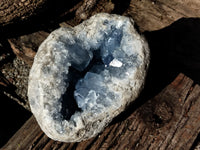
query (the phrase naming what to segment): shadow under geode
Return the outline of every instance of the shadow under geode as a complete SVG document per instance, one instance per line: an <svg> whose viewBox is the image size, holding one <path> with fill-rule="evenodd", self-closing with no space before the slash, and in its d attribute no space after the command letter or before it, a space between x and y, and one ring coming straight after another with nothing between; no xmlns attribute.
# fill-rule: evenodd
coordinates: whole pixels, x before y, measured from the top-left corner
<svg viewBox="0 0 200 150"><path fill-rule="evenodd" d="M112 0L112 1L115 6L113 11L112 12L112 13L121 15L129 8L130 4L130 1L132 0Z"/></svg>
<svg viewBox="0 0 200 150"><path fill-rule="evenodd" d="M0 92L0 97L1 101L0 108L0 116L1 120L0 129L0 148L8 141L10 137L14 135L14 134L25 122L31 115L31 113L26 110L21 106L14 101L12 100L8 97L4 95Z"/></svg>
<svg viewBox="0 0 200 150"><path fill-rule="evenodd" d="M114 119L112 123L119 122L124 120L139 107L151 98L152 98L160 92L169 84L174 80L179 73L183 73L187 76L191 78L195 83L200 84L200 18L182 18L167 27L157 31L143 33L145 36L149 44L151 55L151 59L149 69L146 80L146 83L144 89L137 100L131 104L129 108L124 112Z"/></svg>

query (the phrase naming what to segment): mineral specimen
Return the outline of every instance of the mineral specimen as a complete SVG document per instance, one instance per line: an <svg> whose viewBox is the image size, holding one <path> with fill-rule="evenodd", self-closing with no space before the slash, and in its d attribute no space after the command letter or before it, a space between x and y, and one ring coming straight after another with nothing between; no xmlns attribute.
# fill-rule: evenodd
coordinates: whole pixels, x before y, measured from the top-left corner
<svg viewBox="0 0 200 150"><path fill-rule="evenodd" d="M31 109L39 124L43 131L51 138L55 140L67 142L78 142L95 136L103 130L112 120L116 116L126 108L128 104L137 98L144 84L145 77L149 62L149 51L147 43L143 37L137 33L134 27L134 23L132 19L122 16L101 13L94 16L73 28L60 28L52 32L47 39L43 42L39 48L29 75L28 95Z"/></svg>

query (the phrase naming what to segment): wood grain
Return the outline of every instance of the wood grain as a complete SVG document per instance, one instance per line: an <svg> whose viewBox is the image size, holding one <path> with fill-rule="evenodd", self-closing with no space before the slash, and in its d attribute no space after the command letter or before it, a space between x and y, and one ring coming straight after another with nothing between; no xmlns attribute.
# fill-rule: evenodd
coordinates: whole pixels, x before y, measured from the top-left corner
<svg viewBox="0 0 200 150"><path fill-rule="evenodd" d="M102 0L86 0L82 1L78 0L68 1L61 0L56 3L46 0L39 0L33 1L25 0L17 1L11 0L9 1L5 0L0 1L0 26L4 26L15 23L24 22L28 20L34 24L43 23L38 19L42 20L46 20L46 25L52 21L56 22L65 18L65 22L71 23L71 25L77 25L82 21L97 13L103 12L120 14L121 15L126 15L132 17L140 28L140 31L151 31L158 30L165 27L169 25L175 21L183 17L187 18L190 17L200 17L200 2L197 0L173 0L169 1L161 0ZM29 26L31 24L25 24ZM17 26L12 26L15 28ZM5 30L8 32L10 30Z"/></svg>
<svg viewBox="0 0 200 150"><path fill-rule="evenodd" d="M25 20L29 17L35 14L40 7L41 10L41 7L48 1L46 0L36 0L32 1L26 0L1 0L0 5L0 26L4 26L15 22L15 23L20 20Z"/></svg>
<svg viewBox="0 0 200 150"><path fill-rule="evenodd" d="M200 1L198 0L172 0L168 1L164 0L131 0L129 7L125 13L124 14L132 17L135 21L139 27L141 32L148 31L153 31L161 29L171 24L181 18L198 17L200 17Z"/></svg>
<svg viewBox="0 0 200 150"><path fill-rule="evenodd" d="M193 81L181 73L177 78L157 95L148 101L126 118L120 121L119 120L112 123L97 137L78 143L67 143L57 142L50 139L42 132L33 116L25 123L22 127L8 142L2 149L8 150L15 149L19 150L28 149L60 149L58 150L66 149L70 150L74 149L79 150L89 149L93 150L102 149L117 149L128 150L134 149L139 150L150 149L154 150L159 149L165 150L172 149L178 149L187 150L191 148L200 130L200 112L199 108L200 104L200 86L193 84Z"/></svg>
<svg viewBox="0 0 200 150"><path fill-rule="evenodd" d="M36 32L29 34L17 37L18 38L14 38L8 39L8 41L15 55L25 62L30 66L32 66L34 58L35 55L40 44L46 39L49 34L49 33L43 31L39 31L37 32Z"/></svg>

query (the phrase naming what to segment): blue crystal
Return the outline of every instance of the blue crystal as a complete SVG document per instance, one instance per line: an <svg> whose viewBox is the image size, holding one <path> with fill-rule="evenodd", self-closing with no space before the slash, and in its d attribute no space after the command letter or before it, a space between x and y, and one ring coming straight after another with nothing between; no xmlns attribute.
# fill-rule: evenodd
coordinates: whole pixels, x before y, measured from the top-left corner
<svg viewBox="0 0 200 150"><path fill-rule="evenodd" d="M80 45L76 44L72 44L74 45L66 45L67 51L68 49L69 57L69 62L71 62L72 67L80 71L82 71L87 67L91 60L93 56L92 57L92 52L90 52L87 50L83 49Z"/></svg>
<svg viewBox="0 0 200 150"><path fill-rule="evenodd" d="M112 60L114 59L113 54L114 51L118 49L119 49L121 41L123 34L121 29L118 29L114 27L110 27L112 28L111 32L107 37L104 43L101 47L101 54L102 60L105 65L109 65Z"/></svg>

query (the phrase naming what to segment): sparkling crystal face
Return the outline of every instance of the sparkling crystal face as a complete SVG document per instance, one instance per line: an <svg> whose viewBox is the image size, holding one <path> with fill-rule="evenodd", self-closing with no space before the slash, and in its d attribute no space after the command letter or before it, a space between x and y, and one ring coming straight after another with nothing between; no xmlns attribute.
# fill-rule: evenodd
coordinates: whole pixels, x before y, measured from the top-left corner
<svg viewBox="0 0 200 150"><path fill-rule="evenodd" d="M50 137L56 140L71 142L80 141L94 136L101 132L107 124L127 106L130 102L135 100L142 88L149 60L149 54L148 47L145 40L134 30L133 21L128 18L115 15L103 14L99 14L92 17L88 20L73 28L61 28L51 33L49 37L42 43L35 58L33 66L30 73L29 82L29 89L28 93L31 109L43 131Z"/></svg>

